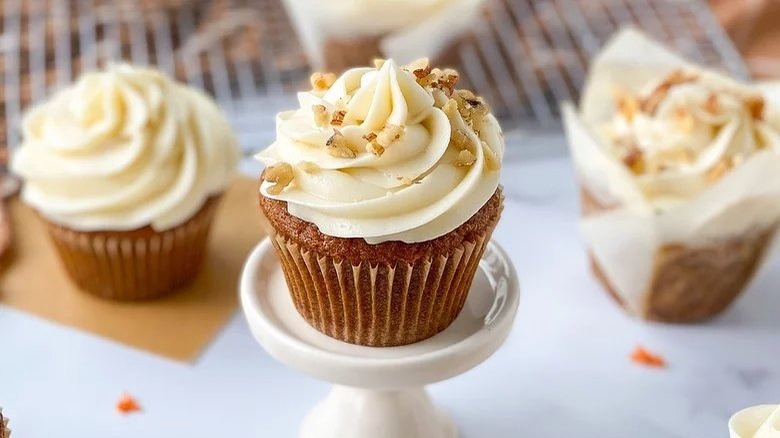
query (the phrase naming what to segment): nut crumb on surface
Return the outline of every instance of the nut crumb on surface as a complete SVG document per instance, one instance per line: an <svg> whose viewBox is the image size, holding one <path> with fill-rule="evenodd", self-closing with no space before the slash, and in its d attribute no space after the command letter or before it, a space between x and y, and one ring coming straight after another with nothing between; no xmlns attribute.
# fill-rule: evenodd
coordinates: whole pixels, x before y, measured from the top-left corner
<svg viewBox="0 0 780 438"><path fill-rule="evenodd" d="M472 151L465 149L459 152L454 164L461 167L468 166L472 165L476 160L476 157Z"/></svg>
<svg viewBox="0 0 780 438"><path fill-rule="evenodd" d="M331 117L327 110L327 108L323 105L312 105L312 112L314 116L315 125L320 128L327 127L331 119Z"/></svg>
<svg viewBox="0 0 780 438"><path fill-rule="evenodd" d="M338 110L333 113L331 121L330 119L330 124L334 126L342 126L344 122L344 118L346 114L346 110Z"/></svg>

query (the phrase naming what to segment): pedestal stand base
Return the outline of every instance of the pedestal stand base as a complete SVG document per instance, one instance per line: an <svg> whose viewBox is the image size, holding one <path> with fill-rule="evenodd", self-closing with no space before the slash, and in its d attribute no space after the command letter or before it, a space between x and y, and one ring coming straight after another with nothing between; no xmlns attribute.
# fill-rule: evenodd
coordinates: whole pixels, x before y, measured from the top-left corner
<svg viewBox="0 0 780 438"><path fill-rule="evenodd" d="M422 388L395 390L372 390L335 385L327 397L309 413L303 423L300 438L456 438L457 434L455 425L445 414L434 407L426 391Z"/></svg>

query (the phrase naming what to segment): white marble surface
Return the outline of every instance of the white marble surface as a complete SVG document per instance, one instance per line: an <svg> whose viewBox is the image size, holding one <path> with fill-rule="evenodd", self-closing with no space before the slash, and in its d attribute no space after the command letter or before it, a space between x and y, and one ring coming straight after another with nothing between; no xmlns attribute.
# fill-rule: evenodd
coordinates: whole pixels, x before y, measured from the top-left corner
<svg viewBox="0 0 780 438"><path fill-rule="evenodd" d="M576 192L568 160L562 157L509 162L503 171L507 205L495 238L506 248L520 273L522 294L516 325L505 346L489 361L462 376L431 387L433 398L455 418L464 438L570 437L585 438L677 438L726 437L728 416L746 406L780 401L780 261L776 257L732 309L714 321L699 326L668 326L644 324L626 317L597 286L588 272L578 233ZM254 341L239 313L194 364L176 363L0 306L0 405L10 418L15 438L149 437L296 437L299 420L328 391L325 385L275 363ZM627 356L637 343L663 354L670 364L665 370L645 369L630 362ZM145 408L141 414L122 416L114 412L114 404L124 390L134 394Z"/></svg>

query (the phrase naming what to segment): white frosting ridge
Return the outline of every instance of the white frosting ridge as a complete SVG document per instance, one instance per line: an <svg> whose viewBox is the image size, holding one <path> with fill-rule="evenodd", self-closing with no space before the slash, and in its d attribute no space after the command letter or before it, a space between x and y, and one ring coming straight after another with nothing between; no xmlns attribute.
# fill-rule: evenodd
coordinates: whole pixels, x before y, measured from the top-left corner
<svg viewBox="0 0 780 438"><path fill-rule="evenodd" d="M389 60L379 68L358 68L346 71L325 93L307 92L299 94L300 109L277 115L277 140L256 157L268 166L283 162L292 165L294 176L293 182L278 194L269 193L270 181L261 185L262 195L287 202L290 214L316 225L322 233L336 237L363 238L370 243L389 241L418 242L430 240L450 232L465 222L481 208L493 194L498 186L499 166L504 146L498 123L492 115L475 116L470 126L456 109L447 110L436 104L434 95L439 92L438 99L447 100L442 92L419 86L414 75ZM324 145L334 133L334 126L318 126L313 110L313 105L322 105L330 111L345 110L344 123L338 129L355 151L354 157L339 157L330 154ZM366 135L379 132L387 126L403 127L402 134L379 156L364 149ZM473 163L466 165L458 162L459 147L451 139L452 130L464 132L473 146Z"/></svg>
<svg viewBox="0 0 780 438"><path fill-rule="evenodd" d="M23 143L13 157L12 170L26 180L22 198L49 220L77 230L129 230L150 226L159 231L175 227L192 217L210 197L222 192L230 180L240 155L236 139L227 121L211 99L200 92L173 81L158 71L126 65L116 65L103 72L86 73L72 86L57 93L48 101L31 109L23 120Z"/></svg>

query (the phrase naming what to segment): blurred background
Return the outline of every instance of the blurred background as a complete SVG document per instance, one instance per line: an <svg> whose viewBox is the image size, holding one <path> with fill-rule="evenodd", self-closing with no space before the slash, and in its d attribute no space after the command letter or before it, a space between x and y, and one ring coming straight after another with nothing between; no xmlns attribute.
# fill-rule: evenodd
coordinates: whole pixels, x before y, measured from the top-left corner
<svg viewBox="0 0 780 438"><path fill-rule="evenodd" d="M269 143L273 134L273 114L292 104L293 92L306 81L312 68L293 22L289 0L164 0L160 1L46 0L0 0L0 137L7 148L19 143L18 121L23 109L73 80L80 72L123 59L138 64L154 64L215 96L235 124L248 155ZM509 134L522 133L532 136L559 133L558 102L576 99L588 68L588 60L621 25L633 24L675 48L694 61L721 68L740 78L780 75L780 45L773 34L780 15L780 3L769 0L629 0L490 0L481 3L478 16L445 59L460 71L465 82L487 98ZM533 142L521 142L516 148L545 148Z"/></svg>

